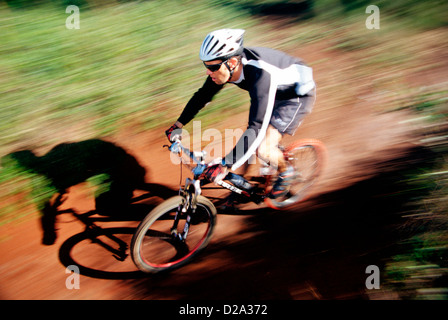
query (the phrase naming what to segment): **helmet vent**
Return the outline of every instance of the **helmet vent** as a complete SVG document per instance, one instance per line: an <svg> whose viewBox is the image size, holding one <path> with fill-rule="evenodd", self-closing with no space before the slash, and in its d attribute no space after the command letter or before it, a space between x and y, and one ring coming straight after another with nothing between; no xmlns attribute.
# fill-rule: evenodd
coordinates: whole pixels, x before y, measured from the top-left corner
<svg viewBox="0 0 448 320"><path fill-rule="evenodd" d="M211 42L214 38L214 36L209 37L211 36L207 37L211 39L208 40L208 43L206 38L205 42L204 40L204 44L206 41L207 43L206 44L205 47L207 47Z"/></svg>
<svg viewBox="0 0 448 320"><path fill-rule="evenodd" d="M215 48L219 41L218 39L210 49L207 54L211 54L209 53Z"/></svg>
<svg viewBox="0 0 448 320"><path fill-rule="evenodd" d="M200 51L200 59L203 61L211 61L220 59L224 60L228 59L233 56L240 54L243 50L243 36L245 31L242 29L222 29L214 31L207 35L205 39L202 44Z"/></svg>
<svg viewBox="0 0 448 320"><path fill-rule="evenodd" d="M216 54L220 54L225 47L227 45L223 44L217 51Z"/></svg>

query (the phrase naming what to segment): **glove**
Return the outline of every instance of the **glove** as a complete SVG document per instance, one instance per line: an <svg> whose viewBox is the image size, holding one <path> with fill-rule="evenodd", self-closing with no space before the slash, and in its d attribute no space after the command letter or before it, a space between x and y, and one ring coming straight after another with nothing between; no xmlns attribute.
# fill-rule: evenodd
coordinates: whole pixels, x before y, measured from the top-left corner
<svg viewBox="0 0 448 320"><path fill-rule="evenodd" d="M228 172L227 173L228 168L227 167L222 165L223 164L215 164L206 168L203 173L207 179L211 181L216 183L222 180L226 177Z"/></svg>
<svg viewBox="0 0 448 320"><path fill-rule="evenodd" d="M181 136L182 130L175 124L173 124L169 129L165 131L165 133L167 137L170 142L174 142L177 139L181 140Z"/></svg>

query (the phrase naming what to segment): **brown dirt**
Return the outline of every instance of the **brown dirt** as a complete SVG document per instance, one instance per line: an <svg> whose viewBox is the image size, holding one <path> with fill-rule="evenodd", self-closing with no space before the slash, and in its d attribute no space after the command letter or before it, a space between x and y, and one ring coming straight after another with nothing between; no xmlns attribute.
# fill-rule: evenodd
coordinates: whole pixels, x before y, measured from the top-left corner
<svg viewBox="0 0 448 320"><path fill-rule="evenodd" d="M341 54L332 56L327 52L328 61L317 65L315 72L320 89L316 106L294 138L316 138L322 140L328 148L329 161L322 178L311 199L286 212L278 212L262 207L251 207L239 215L219 215L216 231L208 248L194 261L185 267L166 275L144 276L137 272L128 256L122 263L96 244L71 238L83 231L85 227L81 222L67 214L60 216L57 224L58 237L54 246L41 245L41 232L37 214L0 227L1 240L0 245L0 299L252 299L346 299L375 297L365 289L365 267L370 264L382 265L385 251L394 241L389 222L368 224L372 216L363 216L367 205L356 201L356 195L366 196L362 183L381 173L375 164L398 158L415 146L413 122L409 122L411 115L403 111L390 113L378 112L379 101L364 86L352 87L347 91L347 98L336 102L332 94L331 84L349 75L351 56ZM179 169L169 161L169 153L161 146L165 143L162 130L140 135L122 134L109 140L125 148L148 170L147 181L176 189L179 181ZM100 228L119 228L115 234L129 244L131 233L142 217L133 212L123 218L95 221ZM84 185L73 187L63 209L72 208L79 212L86 212L94 208L93 198L87 196ZM67 250L73 243L74 249L71 256L75 262L85 267L80 278L80 289L66 289L68 275L63 264L71 261ZM164 197L155 190L149 198L141 200L139 204L148 211ZM245 116L238 115L218 128L245 126ZM310 51L306 60L319 60ZM381 295L388 299L396 296ZM205 195L214 193L206 190Z"/></svg>
<svg viewBox="0 0 448 320"><path fill-rule="evenodd" d="M62 244L69 238L83 231L85 225L68 215L62 215L58 221L58 239L54 246L44 246L40 244L41 234L37 214L26 221L7 224L0 228L3 240L0 244L2 281L0 297L4 299L168 299L187 298L192 289L204 285L205 279L216 273L215 282L220 282L219 275L225 271L232 280L229 292L239 291L240 298L251 298L256 292L251 292L246 297L240 290L251 282L252 290L256 291L260 285L260 298L272 298L279 293L263 291L263 281L270 278L270 265L263 261L269 242L245 242L257 235L258 231L247 232L248 219L258 213L250 211L246 216L219 215L217 228L210 246L197 261L163 278L151 276L143 279L137 274L129 276L138 279L101 279L112 277L127 277L127 272L120 276L119 272L136 271L129 257L123 262L116 260L111 253L99 256L100 248L92 243L84 243L72 254L77 263L84 264L94 271L81 276L81 289L67 290L65 282L68 276L58 256ZM348 118L342 111L339 115L325 115L317 109L300 131L298 136L319 138L326 143L330 160L315 196L344 188L375 173L373 169L360 171L356 169L356 163L373 157L379 161L395 157L395 153L384 151L403 142L403 137L408 131L407 126L396 125L405 118L403 114L397 113L379 116L353 110ZM129 143L122 139L119 144L125 146L131 154L136 155L142 165L150 170L148 181L175 189L179 181L179 169L169 162L169 153L161 147L164 141L159 139L149 141L140 136L141 145L134 137ZM281 298L313 299L322 297L320 288L305 278L302 283L295 283L282 294ZM94 202L80 185L70 190L70 196L61 209L73 208L80 213L94 209ZM135 228L139 221L118 221L96 222L98 226L106 228L118 227ZM218 292L210 296L212 289L197 291L191 296L198 298L233 298L221 288ZM300 208L286 212L276 212L269 210L260 210L261 215L296 215L296 223L301 223ZM249 273L251 263L262 266L263 272L254 275ZM240 255L250 255L254 259L241 266ZM162 200L151 198L140 202L149 206ZM315 124L312 117L331 120ZM129 243L130 235L119 235ZM293 254L289 253L287 258L296 260ZM278 261L288 266L289 260ZM287 230L291 226L275 226ZM224 278L221 286L230 280ZM349 292L356 296L361 292ZM235 279L246 279L240 283Z"/></svg>

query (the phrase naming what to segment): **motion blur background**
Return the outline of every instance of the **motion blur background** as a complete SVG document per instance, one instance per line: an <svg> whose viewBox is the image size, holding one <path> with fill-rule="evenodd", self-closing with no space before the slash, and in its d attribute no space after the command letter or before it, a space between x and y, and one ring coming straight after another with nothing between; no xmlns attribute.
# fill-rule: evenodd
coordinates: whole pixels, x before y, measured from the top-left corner
<svg viewBox="0 0 448 320"><path fill-rule="evenodd" d="M396 256L387 263L387 283L405 299L446 299L448 295L448 237L446 231L448 215L447 133L448 43L448 1L439 0L414 1L408 0L385 1L355 0L238 1L156 0L149 1L53 0L8 0L0 2L0 157L21 148L30 149L43 153L62 142L113 137L120 134L143 135L147 132L163 132L176 118L189 98L204 81L205 71L198 57L199 46L207 32L225 27L247 29L245 46L269 46L302 57L315 69L344 60L338 73L326 74L324 68L317 74L319 91L331 104L321 105L319 109L335 109L351 104L362 93L372 101L382 101L376 107L382 113L406 109L416 116L413 120L418 124L416 139L434 152L436 164L417 168L404 176L409 190L418 190L405 200L415 204L412 214L421 222L418 235L409 239L402 254ZM0 224L14 223L34 210L32 201L25 201L20 197L30 192L29 178L3 168L0 174ZM218 99L201 113L202 127L211 126L226 117L246 112L248 101L245 92L232 88L223 91ZM380 8L380 29L368 29L364 23L371 13L366 13L366 7L372 4ZM66 29L66 20L71 15L64 10L69 5L77 5L80 10L80 29Z"/></svg>

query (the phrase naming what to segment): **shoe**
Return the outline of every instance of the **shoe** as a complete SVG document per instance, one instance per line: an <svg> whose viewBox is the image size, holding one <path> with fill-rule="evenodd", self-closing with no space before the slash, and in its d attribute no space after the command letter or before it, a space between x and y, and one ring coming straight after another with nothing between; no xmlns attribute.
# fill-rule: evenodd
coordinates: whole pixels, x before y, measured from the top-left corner
<svg viewBox="0 0 448 320"><path fill-rule="evenodd" d="M226 180L230 181L233 185L244 190L244 191L251 192L254 188L254 186L243 177L239 175L237 175L231 172L229 172L225 179Z"/></svg>
<svg viewBox="0 0 448 320"><path fill-rule="evenodd" d="M274 184L269 196L272 199L276 199L284 196L289 192L289 188L292 181L296 178L297 178L297 174L292 166L290 166L283 172L279 173L277 179Z"/></svg>
<svg viewBox="0 0 448 320"><path fill-rule="evenodd" d="M231 193L227 198L225 202L217 207L217 208L220 213L227 214L233 214L237 212L239 210L235 207L236 203L236 195L233 193Z"/></svg>

